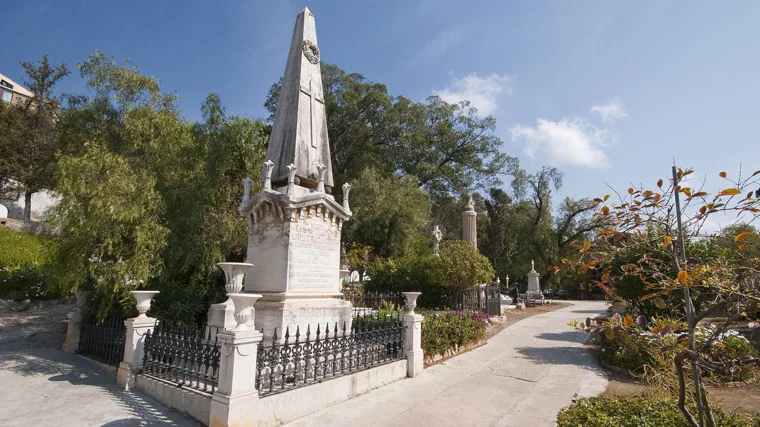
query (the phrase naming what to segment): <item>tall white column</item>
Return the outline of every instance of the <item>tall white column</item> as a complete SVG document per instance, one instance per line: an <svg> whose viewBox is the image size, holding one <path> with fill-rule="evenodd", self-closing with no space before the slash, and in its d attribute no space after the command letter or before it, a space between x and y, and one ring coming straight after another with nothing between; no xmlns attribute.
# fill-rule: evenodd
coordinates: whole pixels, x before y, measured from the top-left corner
<svg viewBox="0 0 760 427"><path fill-rule="evenodd" d="M123 359L119 366L117 374L117 385L125 390L133 389L136 374L142 367L144 352L144 345L146 333L153 330L157 324L157 319L149 317L145 314L150 308L152 297L159 293L158 291L131 291L130 293L135 297L137 302L136 307L138 311L139 315L135 318L125 320L126 332L125 346L124 350Z"/></svg>
<svg viewBox="0 0 760 427"><path fill-rule="evenodd" d="M474 203L471 196L465 210L462 214L462 238L463 240L477 249L477 227L476 223L477 219L477 213L474 208Z"/></svg>
<svg viewBox="0 0 760 427"><path fill-rule="evenodd" d="M424 353L421 347L421 328L424 317L414 312L416 305L416 300L421 293L417 292L404 292L407 302L408 313L404 315L405 333L404 349L407 360L407 376L412 378L420 374L424 368Z"/></svg>

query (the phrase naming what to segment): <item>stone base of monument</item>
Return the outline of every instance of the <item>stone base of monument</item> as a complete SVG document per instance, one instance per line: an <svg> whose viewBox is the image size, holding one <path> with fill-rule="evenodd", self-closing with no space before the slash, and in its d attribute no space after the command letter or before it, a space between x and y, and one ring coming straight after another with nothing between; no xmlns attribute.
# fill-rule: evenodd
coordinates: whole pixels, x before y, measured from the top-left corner
<svg viewBox="0 0 760 427"><path fill-rule="evenodd" d="M307 328L310 328L311 340L316 339L316 328L320 326L320 333L324 339L325 329L329 324L330 336L334 334L336 324L340 335L343 333L343 327L345 323L346 333L350 333L352 322L353 307L351 303L340 299L332 295L327 295L320 297L314 295L306 296L300 296L286 295L282 293L262 293L262 298L254 303L255 315L255 329L263 331L265 342L271 340L276 327L279 342L283 340L285 332L289 331L290 339L294 340L297 329L300 334L300 341L306 340Z"/></svg>

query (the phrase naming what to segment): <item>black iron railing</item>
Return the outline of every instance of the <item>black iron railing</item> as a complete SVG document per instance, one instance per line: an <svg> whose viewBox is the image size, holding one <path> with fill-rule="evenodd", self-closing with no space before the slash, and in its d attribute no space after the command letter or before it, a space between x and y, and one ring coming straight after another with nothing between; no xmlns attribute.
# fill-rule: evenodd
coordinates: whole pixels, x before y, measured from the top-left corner
<svg viewBox="0 0 760 427"><path fill-rule="evenodd" d="M140 373L174 382L178 385L212 394L217 389L220 358L220 346L217 340L218 328L199 328L174 321L159 319L154 330L145 334L143 366Z"/></svg>
<svg viewBox="0 0 760 427"><path fill-rule="evenodd" d="M126 329L123 318L113 317L99 323L95 316L87 316L82 320L80 332L80 340L77 353L94 360L111 365L117 365L122 361L124 350L126 334Z"/></svg>
<svg viewBox="0 0 760 427"><path fill-rule="evenodd" d="M406 303L403 293L394 291L386 292L365 291L364 293L354 296L350 299L354 307L354 315L366 315L380 311L392 311L404 309Z"/></svg>
<svg viewBox="0 0 760 427"><path fill-rule="evenodd" d="M349 329L346 325L318 325L315 329L308 326L303 334L298 327L292 336L287 328L283 337L279 337L276 330L271 340L259 347L257 358L256 387L261 396L273 394L308 385L404 358L404 343L405 331L400 312L392 314L375 314L355 317Z"/></svg>

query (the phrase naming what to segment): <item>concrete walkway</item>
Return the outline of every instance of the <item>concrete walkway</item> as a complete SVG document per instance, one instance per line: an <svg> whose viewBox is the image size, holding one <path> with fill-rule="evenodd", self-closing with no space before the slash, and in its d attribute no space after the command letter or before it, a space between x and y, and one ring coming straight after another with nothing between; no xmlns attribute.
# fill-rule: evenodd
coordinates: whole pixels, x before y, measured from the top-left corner
<svg viewBox="0 0 760 427"><path fill-rule="evenodd" d="M570 404L574 396L594 396L605 390L607 381L590 352L582 347L586 337L585 333L576 331L566 324L571 320L581 320L604 312L604 302L581 301L567 308L527 318L509 327L489 340L489 344L427 369L417 378L400 381L293 422L289 426L333 427L352 426L521 426L538 427L555 425L556 414L562 408Z"/></svg>
<svg viewBox="0 0 760 427"><path fill-rule="evenodd" d="M25 426L128 426L132 427L141 426L197 426L198 424L183 417L150 398L139 393L120 390L116 387L114 376L108 374L95 364L76 355L66 354L57 349L40 348L36 349L7 351L0 352L0 383L1 387L0 410L0 425L6 427Z"/></svg>

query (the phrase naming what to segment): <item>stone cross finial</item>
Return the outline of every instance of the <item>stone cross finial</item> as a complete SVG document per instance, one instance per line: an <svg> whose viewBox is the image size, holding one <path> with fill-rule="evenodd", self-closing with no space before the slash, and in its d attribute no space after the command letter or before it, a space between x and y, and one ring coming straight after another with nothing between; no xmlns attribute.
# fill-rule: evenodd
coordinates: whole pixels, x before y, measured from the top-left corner
<svg viewBox="0 0 760 427"><path fill-rule="evenodd" d="M288 180L287 193L290 197L294 195L295 178L297 170L297 169L295 165L291 163L291 164L287 166L288 172Z"/></svg>
<svg viewBox="0 0 760 427"><path fill-rule="evenodd" d="M248 202L250 198L250 192L253 180L247 177L242 180L244 185L244 192L243 197L242 204L244 204Z"/></svg>
<svg viewBox="0 0 760 427"><path fill-rule="evenodd" d="M271 183L271 177L273 169L274 164L271 160L267 160L264 164L263 189L266 190L272 190Z"/></svg>
<svg viewBox="0 0 760 427"><path fill-rule="evenodd" d="M319 175L317 188L317 192L321 193L325 193L325 188L324 183L325 175L327 168L323 163L319 163L317 166Z"/></svg>
<svg viewBox="0 0 760 427"><path fill-rule="evenodd" d="M350 183L345 182L342 187L343 191L343 208L345 211L350 212L349 203L349 194L351 187Z"/></svg>

